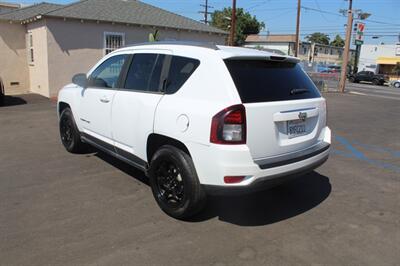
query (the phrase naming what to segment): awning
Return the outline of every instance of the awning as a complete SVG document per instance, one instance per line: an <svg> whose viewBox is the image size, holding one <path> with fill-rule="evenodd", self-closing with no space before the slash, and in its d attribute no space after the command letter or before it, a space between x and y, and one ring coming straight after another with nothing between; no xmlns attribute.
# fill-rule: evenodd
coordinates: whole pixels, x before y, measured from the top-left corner
<svg viewBox="0 0 400 266"><path fill-rule="evenodd" d="M377 64L384 65L397 65L395 64L400 63L400 57L378 57L377 62Z"/></svg>

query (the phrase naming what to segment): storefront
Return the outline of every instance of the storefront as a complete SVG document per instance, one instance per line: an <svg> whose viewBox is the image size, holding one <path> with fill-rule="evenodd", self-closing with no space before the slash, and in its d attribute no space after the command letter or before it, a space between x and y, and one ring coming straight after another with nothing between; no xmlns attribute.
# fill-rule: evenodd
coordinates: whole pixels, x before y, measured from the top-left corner
<svg viewBox="0 0 400 266"><path fill-rule="evenodd" d="M400 75L400 56L395 56L397 57L378 57L377 60L377 71L379 74L383 74L388 75L391 79L394 78L398 78Z"/></svg>

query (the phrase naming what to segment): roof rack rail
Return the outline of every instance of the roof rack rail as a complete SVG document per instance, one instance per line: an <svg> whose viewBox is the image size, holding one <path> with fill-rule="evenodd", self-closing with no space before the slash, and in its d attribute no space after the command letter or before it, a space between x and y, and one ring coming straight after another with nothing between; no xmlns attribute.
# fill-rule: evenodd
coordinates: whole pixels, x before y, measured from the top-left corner
<svg viewBox="0 0 400 266"><path fill-rule="evenodd" d="M207 48L215 50L219 50L219 49L215 43L209 42L204 42L186 41L158 41L154 42L150 42L138 43L130 45L124 46L123 48L139 46L150 45L183 45L200 47Z"/></svg>

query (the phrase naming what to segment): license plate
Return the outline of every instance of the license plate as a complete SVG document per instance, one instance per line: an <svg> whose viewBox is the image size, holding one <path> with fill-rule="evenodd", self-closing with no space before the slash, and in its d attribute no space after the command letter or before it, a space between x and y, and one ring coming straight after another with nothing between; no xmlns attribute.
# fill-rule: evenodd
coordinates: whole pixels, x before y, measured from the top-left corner
<svg viewBox="0 0 400 266"><path fill-rule="evenodd" d="M287 133L289 138L293 138L308 134L307 133L306 130L306 122L302 120L290 120L292 121L287 121Z"/></svg>

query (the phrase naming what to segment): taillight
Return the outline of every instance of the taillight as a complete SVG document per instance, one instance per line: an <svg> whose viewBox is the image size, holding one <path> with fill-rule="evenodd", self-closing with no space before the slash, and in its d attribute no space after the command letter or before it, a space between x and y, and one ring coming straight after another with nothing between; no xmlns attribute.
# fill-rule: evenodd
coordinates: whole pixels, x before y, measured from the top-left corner
<svg viewBox="0 0 400 266"><path fill-rule="evenodd" d="M218 144L246 144L246 116L245 107L242 105L235 105L230 107L226 108L217 114L213 117L211 127L210 142Z"/></svg>

